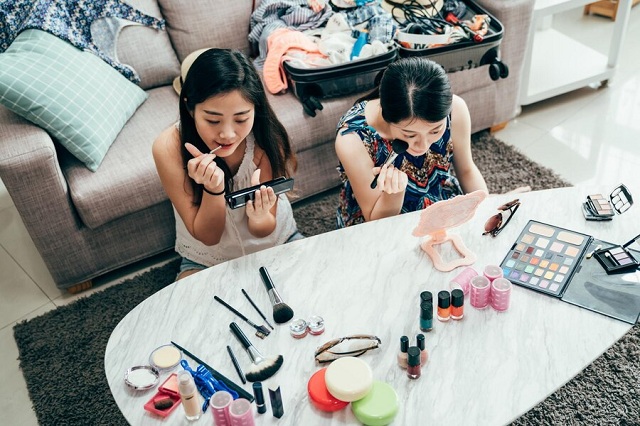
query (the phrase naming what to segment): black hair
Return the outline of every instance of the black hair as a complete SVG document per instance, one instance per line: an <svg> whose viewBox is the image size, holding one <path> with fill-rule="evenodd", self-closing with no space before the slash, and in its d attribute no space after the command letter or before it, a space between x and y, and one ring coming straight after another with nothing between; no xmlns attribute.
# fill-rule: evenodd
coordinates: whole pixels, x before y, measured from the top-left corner
<svg viewBox="0 0 640 426"><path fill-rule="evenodd" d="M192 114L197 104L201 103L214 96L238 90L244 98L254 106L255 114L252 131L257 145L265 151L272 168L274 177L284 176L288 177L296 170L297 164L287 132L276 116L267 99L264 88L257 72L247 57L241 52L236 50L212 48L205 51L198 56L190 67L181 89L179 106L180 118L180 135L182 141L191 143L202 152L208 152L209 148L198 134ZM216 156L215 161L225 174L225 189L227 193L233 191L233 177L229 168L223 158ZM202 187L186 176L193 190L195 204L199 204L202 197ZM180 145L185 170L188 161L193 157L186 149L184 143Z"/></svg>
<svg viewBox="0 0 640 426"><path fill-rule="evenodd" d="M379 85L371 92L355 102L361 102L366 100L379 99L383 118L387 122L395 124L408 119L420 119L430 122L437 122L448 116L451 111L453 97L449 80L443 67L435 62L423 57L410 57L401 59L389 65L382 75Z"/></svg>

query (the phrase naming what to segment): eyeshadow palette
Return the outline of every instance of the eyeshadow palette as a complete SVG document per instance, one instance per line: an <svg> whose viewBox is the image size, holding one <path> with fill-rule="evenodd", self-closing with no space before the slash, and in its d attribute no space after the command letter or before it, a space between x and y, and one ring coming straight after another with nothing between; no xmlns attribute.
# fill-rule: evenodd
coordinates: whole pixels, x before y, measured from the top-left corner
<svg viewBox="0 0 640 426"><path fill-rule="evenodd" d="M505 277L515 284L522 286L556 297L561 297L593 238L592 236L536 221L530 220L525 227L501 264Z"/></svg>

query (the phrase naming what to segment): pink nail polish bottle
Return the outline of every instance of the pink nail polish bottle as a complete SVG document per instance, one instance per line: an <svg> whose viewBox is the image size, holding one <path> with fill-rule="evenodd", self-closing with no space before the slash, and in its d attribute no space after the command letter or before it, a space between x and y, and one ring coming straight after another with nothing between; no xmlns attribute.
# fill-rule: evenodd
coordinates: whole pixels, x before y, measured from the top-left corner
<svg viewBox="0 0 640 426"><path fill-rule="evenodd" d="M421 351L420 356L420 362L423 367L426 363L428 359L428 353L426 349L425 340L425 335L421 333L416 336L417 346L420 350Z"/></svg>
<svg viewBox="0 0 640 426"><path fill-rule="evenodd" d="M407 361L408 357L407 353L409 345L409 340L407 336L402 336L400 339L400 350L397 356L398 365L402 368L405 369L407 368Z"/></svg>

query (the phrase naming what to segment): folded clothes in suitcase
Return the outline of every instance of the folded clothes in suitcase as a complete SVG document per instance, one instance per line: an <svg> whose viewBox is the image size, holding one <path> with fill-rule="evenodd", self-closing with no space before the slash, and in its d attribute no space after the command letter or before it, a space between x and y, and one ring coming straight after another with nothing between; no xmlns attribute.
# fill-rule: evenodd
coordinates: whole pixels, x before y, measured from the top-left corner
<svg viewBox="0 0 640 426"><path fill-rule="evenodd" d="M377 83L377 79L384 69L397 58L398 52L397 48L393 47L386 53L366 58L353 60L349 62L331 66L308 68L298 68L287 62L283 61L283 67L287 75L292 91L300 100L306 113L311 116L316 116L316 110L322 110L321 99L343 96L354 93L362 92L373 89Z"/></svg>
<svg viewBox="0 0 640 426"><path fill-rule="evenodd" d="M442 65L447 72L454 72L486 65L489 65L489 73L492 79L506 78L508 74L508 66L500 61L499 49L503 34L503 26L494 16L472 0L446 0L440 3L438 8L424 9L423 0L383 0L385 6L391 10L396 20L401 23L401 29L396 38L400 57L417 56L424 56ZM483 25L484 31L476 31ZM462 31L465 37L458 37ZM443 28L446 33L439 33ZM452 38L459 41L451 42Z"/></svg>

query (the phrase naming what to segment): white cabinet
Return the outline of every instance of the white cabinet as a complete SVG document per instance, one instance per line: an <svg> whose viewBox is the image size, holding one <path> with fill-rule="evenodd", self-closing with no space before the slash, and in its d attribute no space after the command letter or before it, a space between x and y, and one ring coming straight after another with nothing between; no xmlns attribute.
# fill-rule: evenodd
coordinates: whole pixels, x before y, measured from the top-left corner
<svg viewBox="0 0 640 426"><path fill-rule="evenodd" d="M593 83L606 83L614 74L629 17L632 0L620 0L619 7L612 36L608 55L604 55L579 41L552 28L548 24L554 14L577 8L581 8L594 0L537 0L535 4L532 24L524 64L520 95L520 105L527 105L583 87Z"/></svg>

